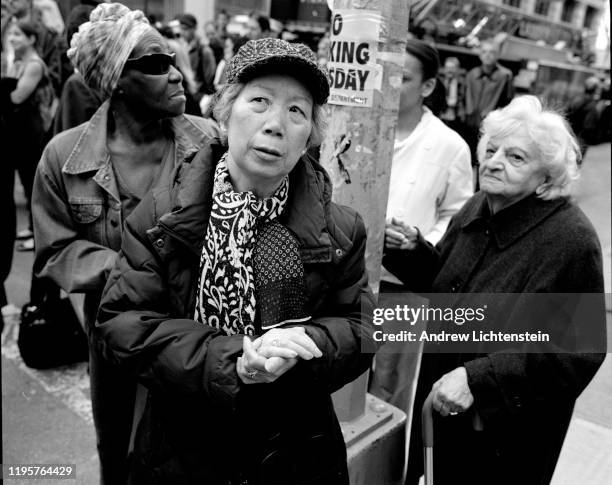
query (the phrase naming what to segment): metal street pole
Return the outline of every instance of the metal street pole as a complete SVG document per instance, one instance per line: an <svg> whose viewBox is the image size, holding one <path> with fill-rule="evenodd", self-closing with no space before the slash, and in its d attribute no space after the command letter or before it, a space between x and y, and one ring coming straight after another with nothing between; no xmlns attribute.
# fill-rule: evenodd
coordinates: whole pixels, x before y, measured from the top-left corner
<svg viewBox="0 0 612 485"><path fill-rule="evenodd" d="M384 228L395 130L397 119L406 39L407 39L409 4L408 0L335 0L332 15L332 30L329 65L332 79L331 112L329 129L321 148L320 160L332 178L335 202L355 208L364 219L368 234L366 257L371 287L378 293L384 237Z"/></svg>
<svg viewBox="0 0 612 485"><path fill-rule="evenodd" d="M352 207L362 215L368 234L366 261L371 287L378 294L384 238L384 232L391 167L408 28L409 0L335 0L332 10L330 48L328 63L331 81L329 126L321 149L320 160L332 178L334 202ZM366 393L367 373L334 394L334 403L346 441L351 485L364 485L372 483L396 484L403 483L404 441L406 417L404 412Z"/></svg>

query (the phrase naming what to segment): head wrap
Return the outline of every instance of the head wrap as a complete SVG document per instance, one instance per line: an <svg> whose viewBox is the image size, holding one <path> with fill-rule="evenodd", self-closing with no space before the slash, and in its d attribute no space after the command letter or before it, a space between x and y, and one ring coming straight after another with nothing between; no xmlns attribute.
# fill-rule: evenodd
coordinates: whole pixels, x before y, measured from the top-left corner
<svg viewBox="0 0 612 485"><path fill-rule="evenodd" d="M102 3L93 10L90 16L90 20L80 26L78 32L73 35L70 48L66 54L91 88L99 92L104 99L109 98L115 88L123 70L126 60L142 38L152 28L143 12L139 10L131 10L119 3Z"/></svg>
<svg viewBox="0 0 612 485"><path fill-rule="evenodd" d="M437 50L433 47L422 41L414 39L408 39L406 43L406 52L418 59L422 66L422 79L425 80L436 77L440 68L440 62Z"/></svg>

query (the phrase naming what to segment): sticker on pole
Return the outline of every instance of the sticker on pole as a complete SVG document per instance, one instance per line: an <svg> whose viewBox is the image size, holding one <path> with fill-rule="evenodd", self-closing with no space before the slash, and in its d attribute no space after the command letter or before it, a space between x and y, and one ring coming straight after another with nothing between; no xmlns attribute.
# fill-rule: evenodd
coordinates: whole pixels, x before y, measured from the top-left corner
<svg viewBox="0 0 612 485"><path fill-rule="evenodd" d="M378 11L338 9L333 11L331 25L331 33L328 66L331 87L328 103L347 106L368 107L372 106L374 90L380 90L382 85L383 66L376 62L377 57L381 17Z"/></svg>

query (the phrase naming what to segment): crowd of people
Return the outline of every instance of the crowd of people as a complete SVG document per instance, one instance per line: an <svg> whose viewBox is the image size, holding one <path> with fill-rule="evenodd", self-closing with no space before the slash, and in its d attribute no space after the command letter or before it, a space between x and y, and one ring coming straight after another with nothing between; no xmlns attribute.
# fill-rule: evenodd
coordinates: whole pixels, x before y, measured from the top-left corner
<svg viewBox="0 0 612 485"><path fill-rule="evenodd" d="M349 484L345 445L330 394L369 370L376 385L386 390L404 386L401 360L386 361L376 353L371 319L375 303L365 264L366 228L357 211L333 203L331 181L315 156L326 128L328 35L320 39L316 55L308 46L276 38L266 17L251 13L244 37L230 34L225 10L200 30L195 16L184 13L164 24L117 3L83 0L66 17L64 34L56 34L26 1L3 10L2 125L8 151L0 178L9 225L2 235L2 282L8 277L16 237L20 250L35 250L30 306L37 306L51 287L84 294L84 328L88 342L92 408L103 484ZM588 293L602 296L597 308L604 309L601 249L592 225L570 198L587 144L600 141L610 113L609 86L590 79L582 97L567 107L567 119L534 96L515 96L511 71L499 64L499 46L493 41L480 42L480 65L465 74L455 56L441 60L436 47L411 37L406 44L387 210L381 293L522 294L496 311L506 327L520 329L535 325L563 334L576 332L575 321L553 306L539 307L533 293ZM553 346L536 353L424 353L416 394L417 411L431 392L435 409L444 419L437 428L442 444L434 466L438 483L548 483L553 473L575 401L604 360L601 351L574 353ZM412 419L407 484L416 484L423 470L419 419ZM18 172L30 211L30 226L17 232L13 183ZM605 318L584 323L599 340L605 342ZM396 401L392 392L384 398L408 412L404 396ZM474 412L484 421L484 434L472 428ZM1 305L8 303L2 286Z"/></svg>

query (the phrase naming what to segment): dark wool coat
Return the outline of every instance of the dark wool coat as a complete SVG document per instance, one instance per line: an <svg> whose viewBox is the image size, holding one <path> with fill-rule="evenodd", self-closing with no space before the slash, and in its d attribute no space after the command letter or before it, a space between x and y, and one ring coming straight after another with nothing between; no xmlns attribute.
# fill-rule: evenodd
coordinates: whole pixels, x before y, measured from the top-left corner
<svg viewBox="0 0 612 485"><path fill-rule="evenodd" d="M582 211L567 199L544 201L532 195L491 216L484 193L474 195L451 221L446 234L435 250L422 241L411 261L420 261L419 272L430 277L429 283L434 293L458 293L459 306L470 307L488 300L494 302L487 311L497 329L519 331L550 331L555 344L539 344L538 352L521 353L517 343L512 344L515 353L508 353L508 347L489 353L441 354L434 344L425 347L414 409L419 412L432 384L446 373L460 366L465 366L471 391L475 399L473 407L484 421L484 432L473 431L470 413L435 420L435 484L458 483L507 484L547 484L551 479L572 413L575 400L593 377L604 358L606 336L601 251L595 231ZM422 448L420 419L413 419L407 483L415 483L422 471ZM416 269L402 264L403 252L394 250L385 256L384 265L401 279ZM591 353L576 353L577 336L588 331ZM589 300L589 315L576 323L575 310L581 302ZM511 293L508 298L498 301L486 295L493 293ZM561 336L568 347L557 345Z"/></svg>
<svg viewBox="0 0 612 485"><path fill-rule="evenodd" d="M138 376L149 390L147 404L136 434L131 484L170 484L348 484L345 443L329 395L368 369L374 350L369 316L374 302L368 285L364 257L366 237L363 221L354 211L331 203L331 186L321 166L303 157L290 174L290 201L279 221L296 234L304 267L308 310L313 319L303 327L323 352L323 358L300 362L273 384L243 385L235 370L236 358L242 354L242 335L225 336L222 332L192 320L198 279L201 250L210 212L214 170L221 153L219 147L209 146L179 168L173 186L155 191L142 201L126 222L121 255L106 286L96 328L105 343L107 355Z"/></svg>

